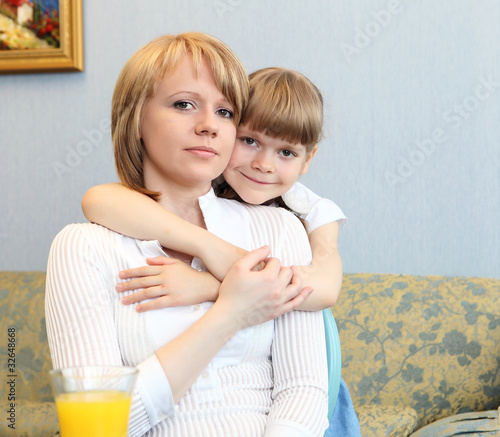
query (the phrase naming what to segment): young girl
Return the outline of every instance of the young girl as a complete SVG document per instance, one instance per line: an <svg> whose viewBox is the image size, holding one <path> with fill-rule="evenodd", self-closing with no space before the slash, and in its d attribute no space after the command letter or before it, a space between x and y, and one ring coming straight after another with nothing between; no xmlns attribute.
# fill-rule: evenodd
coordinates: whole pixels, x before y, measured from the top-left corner
<svg viewBox="0 0 500 437"><path fill-rule="evenodd" d="M155 193L158 202L180 218L207 229L232 243L253 250L231 268L221 284L217 301L139 313L131 306L122 305L115 287L121 271L145 265L147 257L165 255L157 242L133 239L91 223L73 224L65 227L53 241L47 266L46 315L48 339L54 368L81 366L136 366L139 370L130 413L128 436L237 436L241 437L322 436L327 426L327 361L323 321L321 312L291 311L307 295L294 280L288 265L310 263L312 256L306 233L293 215L284 209L253 206L215 196L210 183L224 171L234 147L241 112L248 95L248 77L241 63L227 46L209 35L193 32L161 37L147 44L128 60L118 78L112 100L112 133L117 167L122 181L127 185L134 180L137 191ZM269 259L261 271L251 270L270 255L266 243L277 257ZM202 265L195 258L192 266Z"/></svg>
<svg viewBox="0 0 500 437"><path fill-rule="evenodd" d="M218 196L235 198L251 204L262 204L287 207L303 220L308 231L313 257L311 265L295 268L294 272L305 286L312 287L315 291L298 309L314 311L325 309L335 304L341 287L342 268L337 246L338 233L346 220L342 212L333 202L319 197L296 181L307 171L321 136L323 113L323 100L320 92L306 77L297 72L280 68L266 68L250 75L250 97L237 132L236 143L229 163L222 177L213 184ZM136 306L136 311L146 311L167 306L187 305L216 300L220 283L232 265L247 252L218 238L204 229L193 225L171 213L149 197L121 184L95 186L86 193L82 202L83 211L89 221L101 224L120 233L144 240L158 240L169 256L148 259L149 266L122 271L120 275L121 279L132 279L117 285L117 291L141 290L123 299L124 304L144 303ZM201 259L209 272L193 270L185 261L185 253ZM193 104L188 99L180 104L188 112ZM213 153L208 146L202 153Z"/></svg>
<svg viewBox="0 0 500 437"><path fill-rule="evenodd" d="M280 68L266 68L250 75L250 96L237 132L235 147L223 176L214 182L214 191L218 196L234 198L250 204L261 204L285 207L301 218L307 229L313 257L310 265L295 268L294 273L302 283L315 290L297 309L313 311L325 309L335 304L340 291L342 279L342 266L337 247L338 232L347 220L340 208L331 201L317 196L296 180L307 171L321 137L323 117L323 100L320 92L306 77L297 72ZM119 292L140 290L122 299L123 304L136 304L136 311L147 311L170 306L193 305L217 299L220 282L233 264L245 255L246 251L230 244L201 228L190 224L162 207L153 199L119 184L109 184L94 187L85 194L82 207L87 218L123 234L146 240L158 240L170 257L148 258L148 266L122 271L119 276L126 281L116 285ZM341 380L338 398L326 436L333 437L347 436L360 437L359 425L346 384ZM183 253L200 258L209 272L191 268ZM182 104L188 111L192 103L187 101Z"/></svg>

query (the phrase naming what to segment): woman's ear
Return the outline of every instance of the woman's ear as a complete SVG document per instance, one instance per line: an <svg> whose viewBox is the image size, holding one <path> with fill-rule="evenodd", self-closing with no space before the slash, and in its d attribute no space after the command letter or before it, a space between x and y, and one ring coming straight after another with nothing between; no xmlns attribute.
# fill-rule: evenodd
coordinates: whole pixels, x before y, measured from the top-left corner
<svg viewBox="0 0 500 437"><path fill-rule="evenodd" d="M312 150L307 153L305 160L302 166L302 168L300 172L300 175L305 175L309 167L311 161L317 151L318 147L317 143L312 149Z"/></svg>

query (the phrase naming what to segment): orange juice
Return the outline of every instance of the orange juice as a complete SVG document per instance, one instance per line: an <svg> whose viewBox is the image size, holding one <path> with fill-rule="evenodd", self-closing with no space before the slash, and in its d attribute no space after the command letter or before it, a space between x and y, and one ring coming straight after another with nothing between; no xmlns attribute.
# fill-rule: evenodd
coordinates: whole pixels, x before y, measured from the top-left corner
<svg viewBox="0 0 500 437"><path fill-rule="evenodd" d="M64 437L127 437L127 432L129 415L131 402L131 395L125 392L109 390L110 391L96 391L64 393L56 397L56 403L58 412L61 436Z"/></svg>

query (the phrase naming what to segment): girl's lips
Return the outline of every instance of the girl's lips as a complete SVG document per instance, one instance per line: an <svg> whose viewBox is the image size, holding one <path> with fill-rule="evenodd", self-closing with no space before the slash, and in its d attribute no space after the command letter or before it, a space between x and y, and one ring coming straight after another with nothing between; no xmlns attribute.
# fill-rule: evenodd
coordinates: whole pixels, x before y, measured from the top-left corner
<svg viewBox="0 0 500 437"><path fill-rule="evenodd" d="M211 148L207 147L193 147L195 148L191 148L187 149L187 151L197 156L204 158L210 158L216 156L217 154L215 150Z"/></svg>
<svg viewBox="0 0 500 437"><path fill-rule="evenodd" d="M253 182L258 184L265 185L269 185L273 183L261 181L254 179L250 177L245 174L241 173L244 177Z"/></svg>

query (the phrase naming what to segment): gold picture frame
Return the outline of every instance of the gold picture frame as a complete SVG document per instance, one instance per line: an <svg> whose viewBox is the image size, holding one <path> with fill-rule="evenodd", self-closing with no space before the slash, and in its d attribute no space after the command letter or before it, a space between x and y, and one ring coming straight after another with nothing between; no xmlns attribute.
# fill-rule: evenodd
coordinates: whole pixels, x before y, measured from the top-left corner
<svg viewBox="0 0 500 437"><path fill-rule="evenodd" d="M58 0L59 47L55 48L43 48L11 50L0 50L0 74L19 73L33 73L50 72L73 71L83 71L84 67L83 48L83 21L82 0Z"/></svg>

